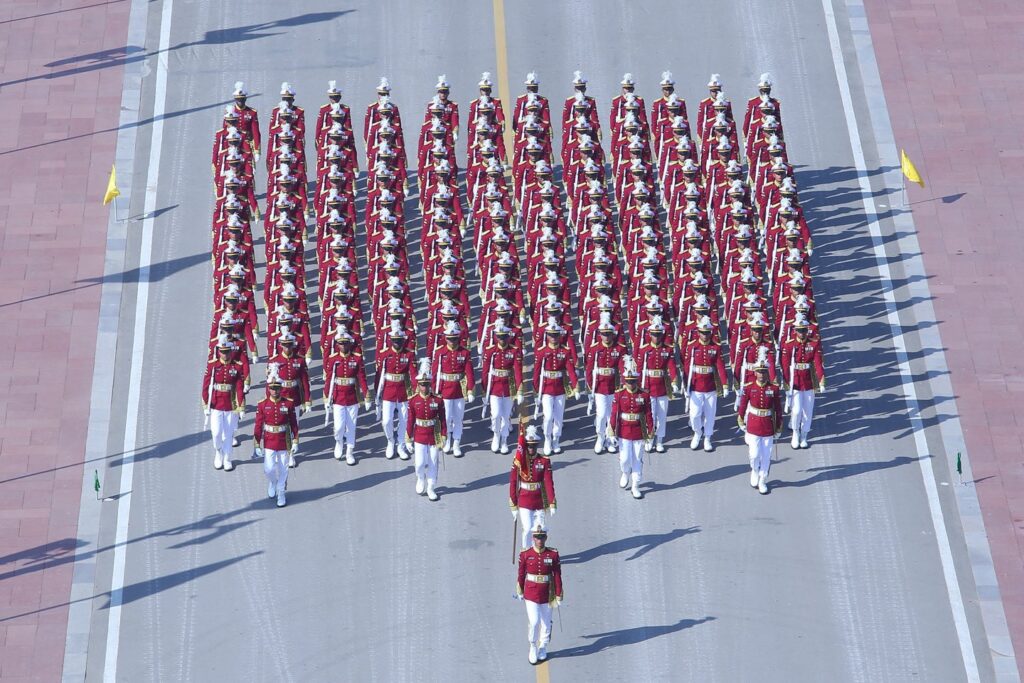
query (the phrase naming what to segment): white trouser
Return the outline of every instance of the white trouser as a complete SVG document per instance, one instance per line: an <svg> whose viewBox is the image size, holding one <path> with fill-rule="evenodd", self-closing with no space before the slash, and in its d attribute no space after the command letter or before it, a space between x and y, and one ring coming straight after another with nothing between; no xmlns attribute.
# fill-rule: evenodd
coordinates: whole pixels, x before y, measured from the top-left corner
<svg viewBox="0 0 1024 683"><path fill-rule="evenodd" d="M354 447L355 443L357 419L358 417L358 404L354 404L350 406L343 406L335 404L332 406L333 412L334 438L336 442L334 451L336 456L340 456L345 443Z"/></svg>
<svg viewBox="0 0 1024 683"><path fill-rule="evenodd" d="M714 432L718 397L716 391L704 392L691 391L689 401L689 417L690 425L694 432L702 434L706 438L710 438Z"/></svg>
<svg viewBox="0 0 1024 683"><path fill-rule="evenodd" d="M513 399L509 397L492 396L489 397L489 408L491 415L491 428L494 435L499 436L502 443L505 443L510 432L511 428L511 416Z"/></svg>
<svg viewBox="0 0 1024 683"><path fill-rule="evenodd" d="M625 474L635 474L642 479L644 449L642 440L636 440L620 439L619 446L619 459L621 471Z"/></svg>
<svg viewBox="0 0 1024 683"><path fill-rule="evenodd" d="M663 440L665 434L666 422L668 407L668 397L667 396L651 397L651 404L655 436L655 441L659 443Z"/></svg>
<svg viewBox="0 0 1024 683"><path fill-rule="evenodd" d="M747 433L744 440L748 446L748 456L750 461L751 469L759 474L764 474L767 478L771 462L774 437L770 436L762 437Z"/></svg>
<svg viewBox="0 0 1024 683"><path fill-rule="evenodd" d="M398 424L398 434L404 434L407 428L408 402L406 401L398 402L382 400L381 422L384 434L388 442L393 442L395 434L395 419L397 416Z"/></svg>
<svg viewBox="0 0 1024 683"><path fill-rule="evenodd" d="M465 399L444 399L445 415L448 438L455 441L461 440L463 425L463 420L465 409Z"/></svg>
<svg viewBox="0 0 1024 683"><path fill-rule="evenodd" d="M288 465L288 450L276 450L264 449L264 471L268 481L280 490L284 488L286 484L289 472Z"/></svg>
<svg viewBox="0 0 1024 683"><path fill-rule="evenodd" d="M414 442L414 466L417 479L420 480L426 479L432 481L436 481L437 477L438 461L438 450L435 446L422 444Z"/></svg>
<svg viewBox="0 0 1024 683"><path fill-rule="evenodd" d="M546 442L557 442L560 440L565 403L565 395L556 395L542 394L543 429L544 437Z"/></svg>
<svg viewBox="0 0 1024 683"><path fill-rule="evenodd" d="M224 458L230 458L232 451L232 444L238 421L238 414L233 411L225 411L213 409L210 413L210 428L214 447Z"/></svg>
<svg viewBox="0 0 1024 683"><path fill-rule="evenodd" d="M593 393L594 405L595 421L594 421L596 436L603 439L608 440L607 431L612 406L614 398L614 394Z"/></svg>
<svg viewBox="0 0 1024 683"><path fill-rule="evenodd" d="M531 644L535 644L539 647L546 647L550 639L552 616L552 609L549 603L538 603L528 600L524 600L526 607L528 619L528 639ZM539 627L539 639L538 636L538 625Z"/></svg>
<svg viewBox="0 0 1024 683"><path fill-rule="evenodd" d="M813 415L815 398L813 390L792 391L790 426L793 430L801 433L801 436L810 431Z"/></svg>
<svg viewBox="0 0 1024 683"><path fill-rule="evenodd" d="M545 509L531 510L521 507L518 510L520 525L522 528L522 537L521 544L523 549L528 548L531 544L532 532L535 526L539 523L542 529L547 530Z"/></svg>

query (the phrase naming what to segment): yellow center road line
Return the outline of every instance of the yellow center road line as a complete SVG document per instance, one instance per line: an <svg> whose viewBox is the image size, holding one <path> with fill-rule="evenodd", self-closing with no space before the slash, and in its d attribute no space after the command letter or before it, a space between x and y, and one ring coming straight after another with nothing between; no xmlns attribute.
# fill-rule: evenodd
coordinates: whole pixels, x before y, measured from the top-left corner
<svg viewBox="0 0 1024 683"><path fill-rule="evenodd" d="M511 120L512 108L515 103L514 98L510 90L509 83L504 0L492 0L493 12L498 90L499 97L502 101L507 119L504 132L504 140L507 154L510 162L513 152L513 134L511 128Z"/></svg>
<svg viewBox="0 0 1024 683"><path fill-rule="evenodd" d="M492 0L496 59L496 66L498 81L498 94L503 103L506 119L506 124L503 134L506 150L509 157L509 167L506 171L506 175L510 174L513 151L512 112L515 102L509 86L504 0ZM534 667L537 683L550 683L550 677L548 661L542 661ZM526 402L520 406L520 418L526 413Z"/></svg>

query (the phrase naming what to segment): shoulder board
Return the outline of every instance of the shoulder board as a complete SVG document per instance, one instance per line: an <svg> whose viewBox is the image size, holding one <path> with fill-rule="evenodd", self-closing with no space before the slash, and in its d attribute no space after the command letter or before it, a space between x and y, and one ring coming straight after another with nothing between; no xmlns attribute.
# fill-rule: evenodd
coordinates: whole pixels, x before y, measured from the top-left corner
<svg viewBox="0 0 1024 683"><path fill-rule="evenodd" d="M552 552L557 555L558 554L558 550L555 548L550 546L546 546L545 549Z"/></svg>

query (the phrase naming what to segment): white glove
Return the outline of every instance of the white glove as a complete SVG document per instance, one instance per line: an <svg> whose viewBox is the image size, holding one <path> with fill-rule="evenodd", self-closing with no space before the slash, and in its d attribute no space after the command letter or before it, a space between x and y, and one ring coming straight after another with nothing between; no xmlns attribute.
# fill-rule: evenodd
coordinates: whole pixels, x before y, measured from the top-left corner
<svg viewBox="0 0 1024 683"><path fill-rule="evenodd" d="M258 363L259 358L258 354L251 354L250 359L251 357L251 363L254 364Z"/></svg>
<svg viewBox="0 0 1024 683"><path fill-rule="evenodd" d="M555 515L556 511L556 507L552 505L547 508L547 516L552 517Z"/></svg>
<svg viewBox="0 0 1024 683"><path fill-rule="evenodd" d="M264 451L262 447L258 447L254 450L260 458L264 458Z"/></svg>
<svg viewBox="0 0 1024 683"><path fill-rule="evenodd" d="M518 509L516 508L512 508L511 511L512 515L514 519L518 517Z"/></svg>
<svg viewBox="0 0 1024 683"><path fill-rule="evenodd" d="M519 601L523 601L524 600L524 596L521 594L516 593L513 597Z"/></svg>
<svg viewBox="0 0 1024 683"><path fill-rule="evenodd" d="M367 398L363 403L364 410L368 411L370 409L371 403Z"/></svg>
<svg viewBox="0 0 1024 683"><path fill-rule="evenodd" d="M518 391L515 398L517 405L522 405L524 398L522 393Z"/></svg>
<svg viewBox="0 0 1024 683"><path fill-rule="evenodd" d="M298 450L298 443L293 443L290 450L291 454L293 455L297 454Z"/></svg>
<svg viewBox="0 0 1024 683"><path fill-rule="evenodd" d="M204 408L203 412L205 417L209 417L210 415L210 409L208 408Z"/></svg>
<svg viewBox="0 0 1024 683"><path fill-rule="evenodd" d="M468 391L466 395L466 403L469 404L473 403L475 397L473 391Z"/></svg>
<svg viewBox="0 0 1024 683"><path fill-rule="evenodd" d="M729 395L730 391L728 387L723 387L723 391L722 396L723 398L727 398Z"/></svg>

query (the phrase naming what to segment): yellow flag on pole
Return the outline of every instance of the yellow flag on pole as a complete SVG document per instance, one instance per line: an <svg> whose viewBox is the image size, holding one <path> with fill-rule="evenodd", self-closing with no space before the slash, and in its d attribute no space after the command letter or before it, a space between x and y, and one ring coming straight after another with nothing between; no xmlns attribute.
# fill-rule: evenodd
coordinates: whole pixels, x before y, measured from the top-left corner
<svg viewBox="0 0 1024 683"><path fill-rule="evenodd" d="M110 174L106 191L103 198L103 204L106 205L110 203L113 199L121 194L116 181L116 165L113 166Z"/></svg>
<svg viewBox="0 0 1024 683"><path fill-rule="evenodd" d="M909 158L904 150L901 147L901 168L904 175L907 179L918 184L924 189L925 184L914 164Z"/></svg>

